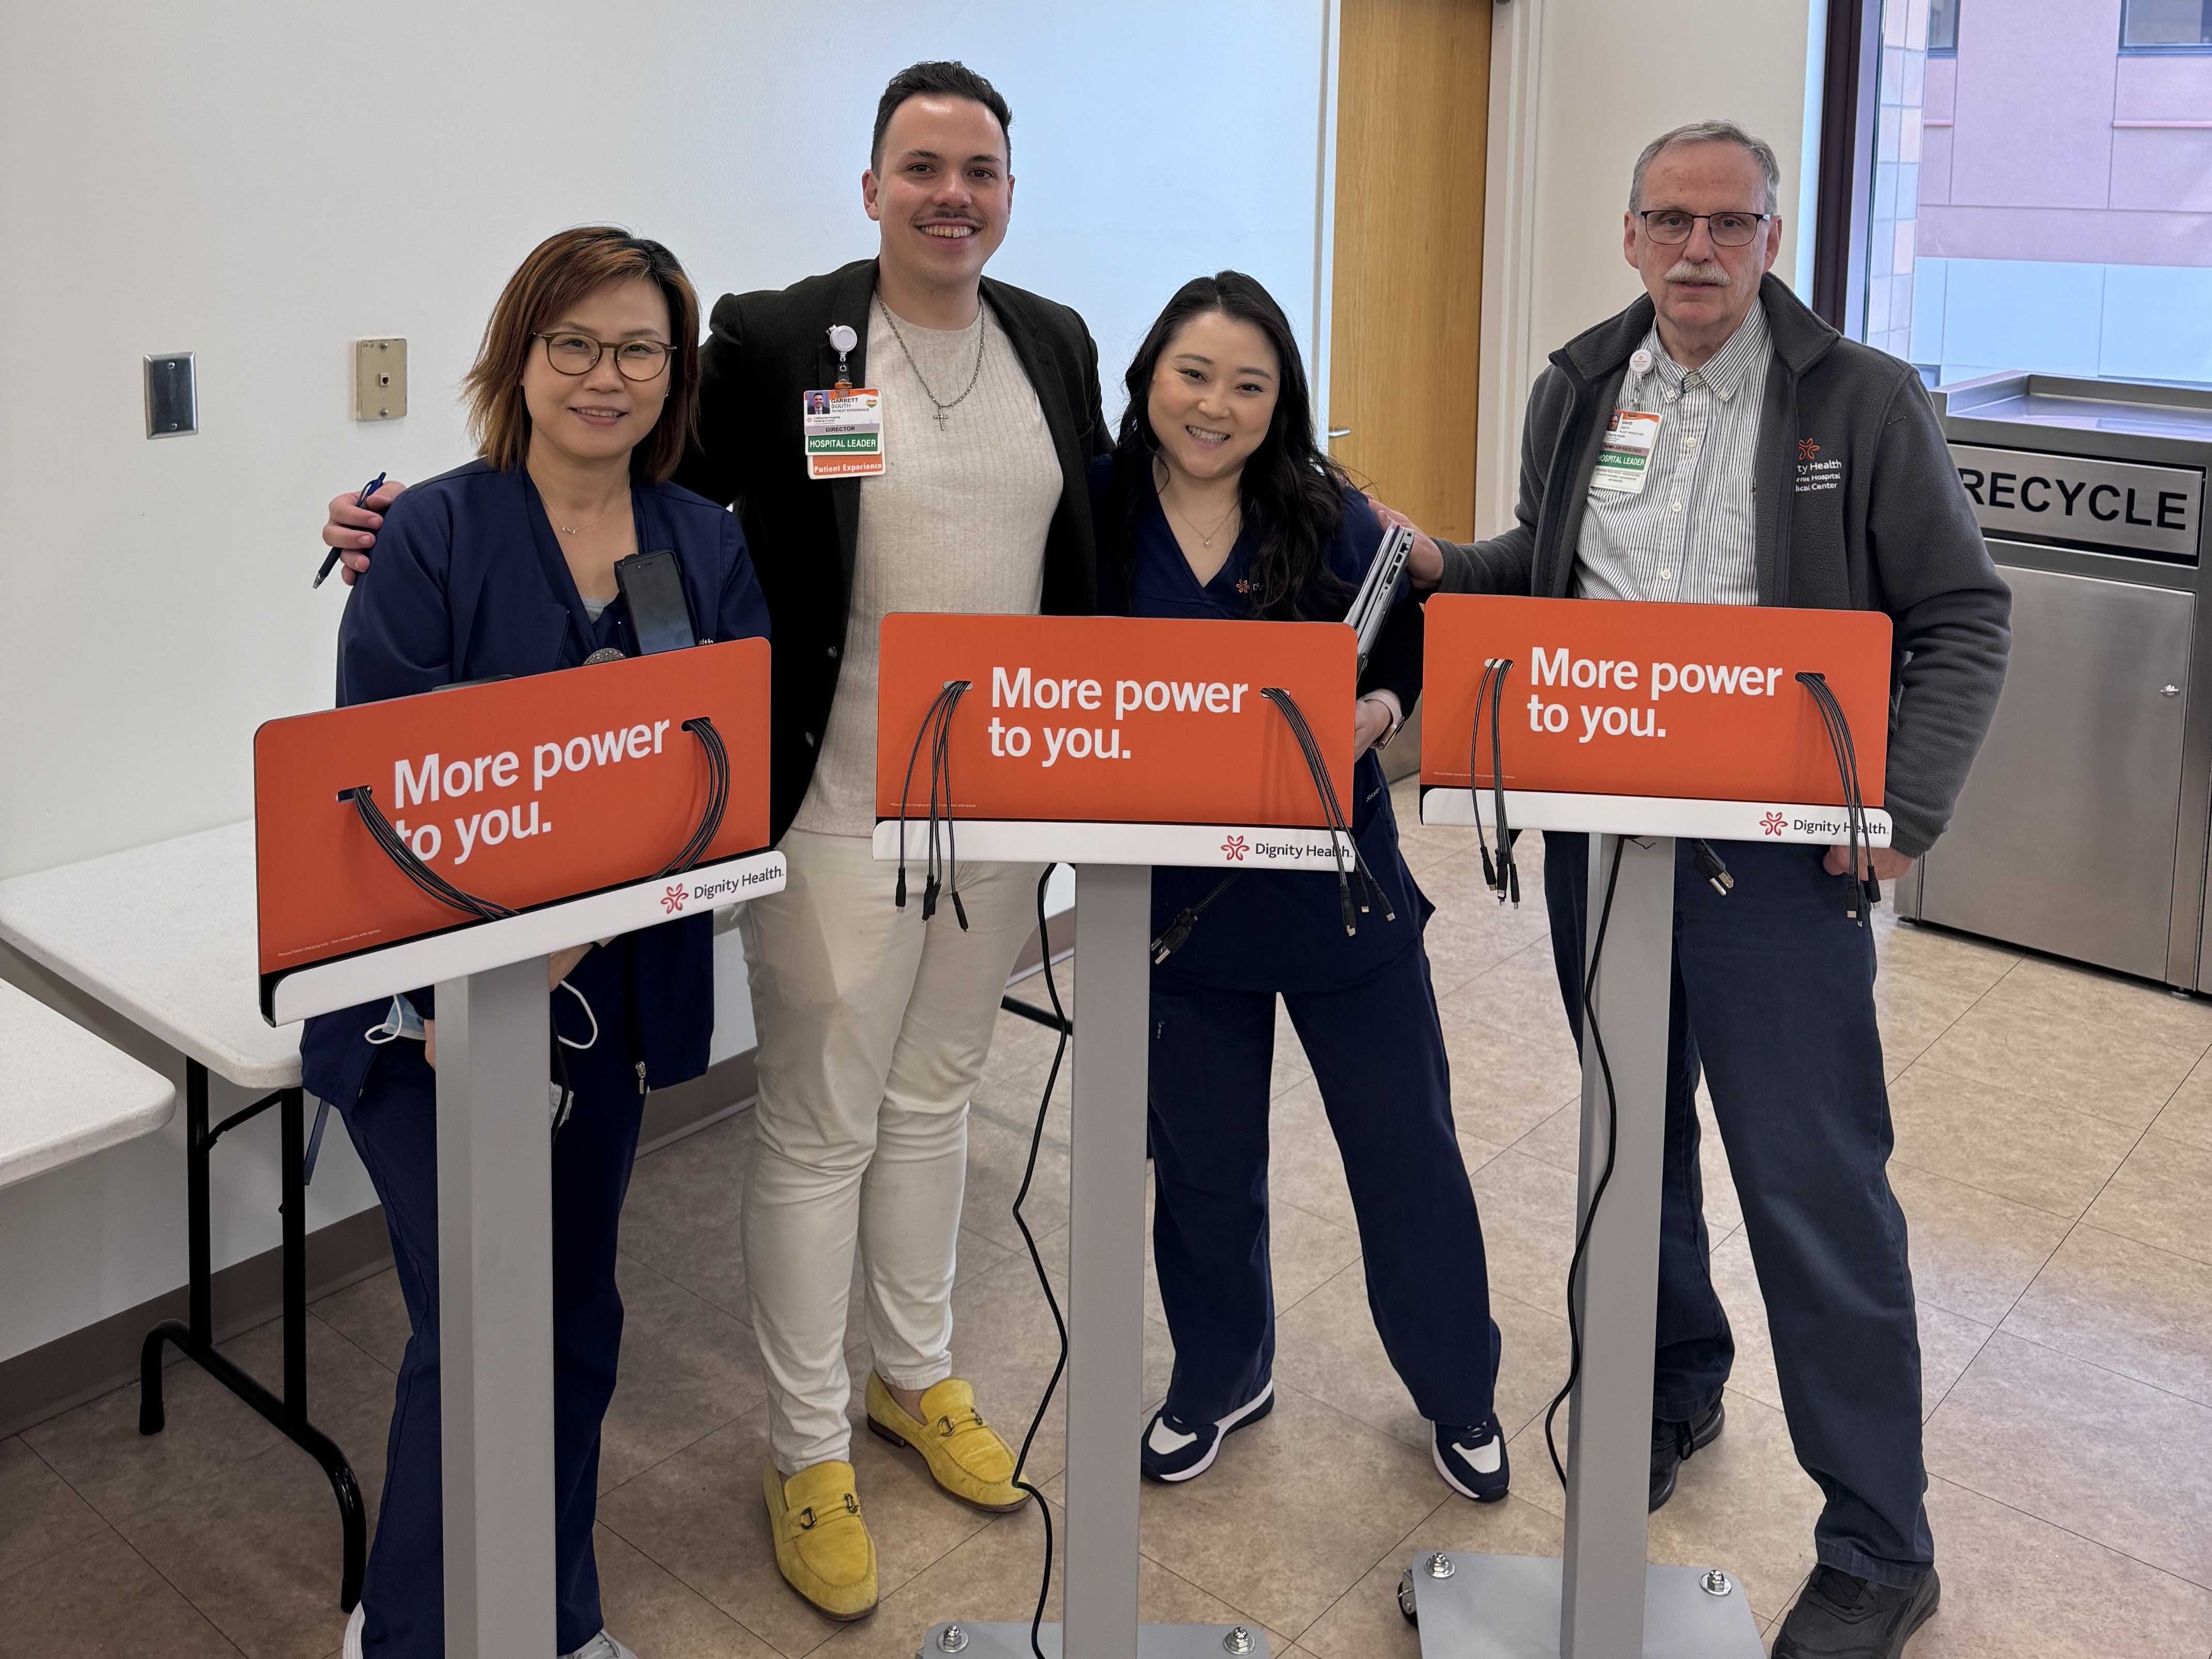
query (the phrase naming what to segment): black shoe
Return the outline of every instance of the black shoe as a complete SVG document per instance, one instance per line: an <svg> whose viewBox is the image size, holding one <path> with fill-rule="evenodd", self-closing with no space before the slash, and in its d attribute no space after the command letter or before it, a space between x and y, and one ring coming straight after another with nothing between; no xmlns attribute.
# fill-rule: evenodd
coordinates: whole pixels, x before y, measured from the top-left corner
<svg viewBox="0 0 2212 1659"><path fill-rule="evenodd" d="M1771 1659L1899 1659L1911 1635L1939 1608L1940 1583L1932 1567L1916 1588L1905 1589L1881 1585L1829 1566L1820 1565L1781 1626L1771 1651Z"/></svg>
<svg viewBox="0 0 2212 1659"><path fill-rule="evenodd" d="M1680 1464L1687 1457L1711 1443L1721 1433L1725 1423L1724 1401L1717 1397L1710 1407L1693 1420L1686 1422L1655 1418L1652 1423L1649 1510L1655 1512L1669 1500L1675 1491Z"/></svg>

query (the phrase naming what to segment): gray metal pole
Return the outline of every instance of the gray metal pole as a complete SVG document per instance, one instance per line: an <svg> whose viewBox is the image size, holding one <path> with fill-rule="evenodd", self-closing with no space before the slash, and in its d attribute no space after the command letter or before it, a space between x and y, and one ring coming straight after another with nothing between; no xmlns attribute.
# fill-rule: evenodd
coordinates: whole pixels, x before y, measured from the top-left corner
<svg viewBox="0 0 2212 1659"><path fill-rule="evenodd" d="M1579 1380L1571 1401L1559 1651L1563 1659L1615 1659L1644 1652L1648 1527L1648 1469L1665 1111L1675 848L1674 839L1591 836L1585 971L1597 936L1614 848L1623 851L1592 1002L1615 1089L1617 1121L1612 1174L1590 1232L1575 1298L1583 1348ZM1578 1223L1589 1212L1593 1189L1606 1164L1608 1112L1590 1021L1585 1020Z"/></svg>
<svg viewBox="0 0 2212 1659"><path fill-rule="evenodd" d="M545 1659L557 1651L556 1630L547 965L540 957L440 985L437 991L440 1304L446 1650L451 1659Z"/></svg>
<svg viewBox="0 0 2212 1659"><path fill-rule="evenodd" d="M1062 1652L1085 1659L1133 1659L1138 1651L1139 1435L1143 1400L1143 1225L1149 1022L1150 869L1146 866L1083 866L1078 871L1078 942L1072 1144L1066 1589Z"/></svg>

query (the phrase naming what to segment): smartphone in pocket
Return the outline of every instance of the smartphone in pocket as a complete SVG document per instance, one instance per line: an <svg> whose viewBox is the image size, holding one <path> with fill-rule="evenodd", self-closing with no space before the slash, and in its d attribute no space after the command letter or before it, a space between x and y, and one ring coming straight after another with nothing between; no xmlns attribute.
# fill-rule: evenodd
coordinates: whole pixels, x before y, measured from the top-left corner
<svg viewBox="0 0 2212 1659"><path fill-rule="evenodd" d="M698 642L677 556L672 550L663 549L633 555L616 562L614 571L641 655L689 647Z"/></svg>

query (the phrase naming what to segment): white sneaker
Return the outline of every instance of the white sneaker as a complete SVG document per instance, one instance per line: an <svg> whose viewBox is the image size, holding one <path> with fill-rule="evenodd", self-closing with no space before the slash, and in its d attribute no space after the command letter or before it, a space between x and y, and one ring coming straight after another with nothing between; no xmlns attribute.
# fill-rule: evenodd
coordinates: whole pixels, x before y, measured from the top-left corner
<svg viewBox="0 0 2212 1659"><path fill-rule="evenodd" d="M562 1656L562 1659L636 1659L636 1656L604 1630L572 1654ZM358 1601L346 1625L342 1648L342 1659L363 1659L363 1632L365 1626L365 1607Z"/></svg>

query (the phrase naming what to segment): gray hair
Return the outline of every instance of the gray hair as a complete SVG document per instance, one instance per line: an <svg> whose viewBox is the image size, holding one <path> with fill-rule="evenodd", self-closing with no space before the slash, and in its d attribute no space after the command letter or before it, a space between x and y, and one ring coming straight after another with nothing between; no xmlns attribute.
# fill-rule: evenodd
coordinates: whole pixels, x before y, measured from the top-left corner
<svg viewBox="0 0 2212 1659"><path fill-rule="evenodd" d="M1640 154L1633 167L1629 209L1637 211L1641 201L1641 189L1648 167L1665 150L1676 144L1720 142L1733 143L1745 149L1757 163L1762 177L1764 199L1759 210L1771 214L1778 210L1780 171L1773 148L1732 121L1717 119L1697 122L1674 128L1651 141Z"/></svg>

